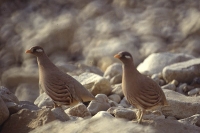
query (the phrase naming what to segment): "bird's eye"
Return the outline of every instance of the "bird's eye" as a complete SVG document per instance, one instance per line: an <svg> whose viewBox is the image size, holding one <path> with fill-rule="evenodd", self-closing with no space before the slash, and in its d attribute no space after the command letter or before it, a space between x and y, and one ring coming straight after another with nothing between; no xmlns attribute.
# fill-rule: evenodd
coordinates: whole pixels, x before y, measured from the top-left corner
<svg viewBox="0 0 200 133"><path fill-rule="evenodd" d="M42 52L44 50L40 49L36 49L36 52Z"/></svg>
<svg viewBox="0 0 200 133"><path fill-rule="evenodd" d="M125 55L125 58L130 59L131 57L129 55Z"/></svg>

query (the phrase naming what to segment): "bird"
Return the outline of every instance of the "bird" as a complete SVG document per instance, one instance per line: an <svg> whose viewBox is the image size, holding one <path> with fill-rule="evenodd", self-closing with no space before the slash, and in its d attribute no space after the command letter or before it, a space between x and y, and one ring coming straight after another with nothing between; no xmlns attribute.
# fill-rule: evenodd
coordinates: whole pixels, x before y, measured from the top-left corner
<svg viewBox="0 0 200 133"><path fill-rule="evenodd" d="M38 67L39 71L39 87L43 89L46 94L53 100L54 104L54 108L59 107L63 105L69 106L73 106L81 102L88 102L96 99L95 98L81 83L80 83L75 79L69 75L60 70L53 64L45 53L44 49L39 46L35 46L30 48L30 49L25 51L25 53L29 53L35 55L37 58Z"/></svg>
<svg viewBox="0 0 200 133"><path fill-rule="evenodd" d="M152 111L153 110L160 109L164 106L168 106L168 102L167 101L164 93L158 84L155 82L150 78L146 76L141 74L136 68L134 65L133 57L132 56L129 52L125 51L122 51L118 53L113 56L118 59L122 62L122 90L125 97L129 103L138 109L137 113L136 114L136 119L138 123L141 123L143 115L146 110Z"/></svg>

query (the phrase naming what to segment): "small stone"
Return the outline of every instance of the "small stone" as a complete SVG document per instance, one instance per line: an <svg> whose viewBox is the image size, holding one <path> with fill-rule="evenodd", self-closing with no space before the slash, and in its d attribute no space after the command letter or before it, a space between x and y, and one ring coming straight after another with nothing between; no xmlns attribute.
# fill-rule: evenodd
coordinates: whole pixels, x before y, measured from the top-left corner
<svg viewBox="0 0 200 133"><path fill-rule="evenodd" d="M174 120L178 120L174 117L172 116L167 116L166 119Z"/></svg>
<svg viewBox="0 0 200 133"><path fill-rule="evenodd" d="M174 84L168 83L170 84L167 84L161 87L163 89L167 89L175 91L176 90L176 86Z"/></svg>
<svg viewBox="0 0 200 133"><path fill-rule="evenodd" d="M68 115L80 117L84 118L85 117L90 117L91 115L91 114L88 110L86 106L84 104L80 103L81 104L78 104L73 107L69 108L66 110L65 111Z"/></svg>
<svg viewBox="0 0 200 133"><path fill-rule="evenodd" d="M185 124L194 125L198 126L199 128L200 126L200 114L196 114L187 118L178 120L178 122Z"/></svg>
<svg viewBox="0 0 200 133"><path fill-rule="evenodd" d="M181 84L180 83L179 87L176 88L176 91L182 94L184 94L184 90L183 92L184 89L183 88L187 87L187 84L185 83Z"/></svg>
<svg viewBox="0 0 200 133"><path fill-rule="evenodd" d="M178 86L178 84L179 84L177 80L173 80L169 83L176 85L174 86Z"/></svg>
<svg viewBox="0 0 200 133"><path fill-rule="evenodd" d="M119 74L110 79L111 86L112 85L122 83L122 76L123 75Z"/></svg>
<svg viewBox="0 0 200 133"><path fill-rule="evenodd" d="M165 85L165 81L162 79L159 80L159 85L161 86Z"/></svg>
<svg viewBox="0 0 200 133"><path fill-rule="evenodd" d="M121 84L117 84L112 86L113 90L112 88L111 94L117 94L122 98L124 95L122 91L122 87Z"/></svg>
<svg viewBox="0 0 200 133"><path fill-rule="evenodd" d="M128 102L125 97L120 101L119 105L124 106L122 107L127 108L131 106Z"/></svg>
<svg viewBox="0 0 200 133"><path fill-rule="evenodd" d="M59 108L54 108L50 110L54 113L55 117L61 121L66 121L70 120L70 117L66 114L62 108L58 107Z"/></svg>
<svg viewBox="0 0 200 133"><path fill-rule="evenodd" d="M109 113L106 111L99 111L97 114L92 117L93 118L113 118L113 116Z"/></svg>
<svg viewBox="0 0 200 133"><path fill-rule="evenodd" d="M20 105L21 109L35 110L39 110L39 107L34 104L34 103L27 101L20 101Z"/></svg>
<svg viewBox="0 0 200 133"><path fill-rule="evenodd" d="M92 100L88 106L87 108L91 113L91 115L94 115L100 111L106 111L109 107L110 109L110 105L108 101L108 97L104 94L98 94L94 97L96 97L96 100Z"/></svg>
<svg viewBox="0 0 200 133"><path fill-rule="evenodd" d="M122 67L121 63L115 63L107 67L106 71L104 73L104 77L110 80L111 79L117 75L122 75Z"/></svg>
<svg viewBox="0 0 200 133"><path fill-rule="evenodd" d="M130 120L136 119L136 114L132 109L124 108L112 107L108 109L108 112L113 115L117 118L122 118Z"/></svg>
<svg viewBox="0 0 200 133"><path fill-rule="evenodd" d="M21 108L22 107L17 104L13 102L6 102L6 105L11 115L12 114L13 114L17 112L21 109Z"/></svg>
<svg viewBox="0 0 200 133"><path fill-rule="evenodd" d="M110 100L117 102L115 103L119 103L121 101L121 97L120 96L116 94L113 94L107 97L110 99L112 99Z"/></svg>
<svg viewBox="0 0 200 133"><path fill-rule="evenodd" d="M119 106L117 102L116 104L116 102L109 99L109 103L111 107L118 107Z"/></svg>
<svg viewBox="0 0 200 133"><path fill-rule="evenodd" d="M54 107L54 104L52 100L46 93L42 93L34 102L34 104L38 106L39 108L46 107Z"/></svg>
<svg viewBox="0 0 200 133"><path fill-rule="evenodd" d="M199 94L200 90L200 88L196 88L194 89L189 91L188 94L190 96L194 95Z"/></svg>
<svg viewBox="0 0 200 133"><path fill-rule="evenodd" d="M4 101L5 102L13 102L19 104L19 100L18 99L14 94L10 92L10 90L3 86L0 86L0 96Z"/></svg>

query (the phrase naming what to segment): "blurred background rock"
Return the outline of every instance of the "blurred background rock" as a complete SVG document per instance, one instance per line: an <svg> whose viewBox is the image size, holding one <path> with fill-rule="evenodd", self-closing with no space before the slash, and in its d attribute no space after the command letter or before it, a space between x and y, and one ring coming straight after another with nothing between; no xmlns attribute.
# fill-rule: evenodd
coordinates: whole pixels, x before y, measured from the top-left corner
<svg viewBox="0 0 200 133"><path fill-rule="evenodd" d="M153 53L163 52L182 53L191 55L191 58L200 56L200 0L109 0L33 0L0 0L0 68L1 84L7 87L18 96L20 96L20 100L25 100L34 101L39 93L38 87L33 85L38 84L38 72L36 58L31 55L25 54L25 50L33 46L38 45L43 47L50 58L60 69L73 75L77 75L83 72L88 71L98 74L102 76L107 67L118 61L113 58L114 54L124 50L128 51L133 55L134 61L136 66L140 64L144 59ZM32 98L26 95L34 96Z"/></svg>

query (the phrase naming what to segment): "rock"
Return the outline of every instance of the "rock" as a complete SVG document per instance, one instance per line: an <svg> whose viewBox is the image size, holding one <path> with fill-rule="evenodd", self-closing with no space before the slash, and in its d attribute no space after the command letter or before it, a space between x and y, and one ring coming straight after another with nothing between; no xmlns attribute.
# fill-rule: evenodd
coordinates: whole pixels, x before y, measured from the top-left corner
<svg viewBox="0 0 200 133"><path fill-rule="evenodd" d="M82 73L81 75L74 77L75 78L86 88L90 90L90 92L94 95L100 94L100 93L108 95L111 91L111 87L110 83L108 79L104 78L103 77L93 73L84 72L86 73Z"/></svg>
<svg viewBox="0 0 200 133"><path fill-rule="evenodd" d="M182 94L184 94L184 90L187 88L187 84L185 83L181 84L176 88L176 91Z"/></svg>
<svg viewBox="0 0 200 133"><path fill-rule="evenodd" d="M196 133L200 132L200 131L199 127L191 125L185 124L183 124L174 120L162 119L158 119L151 122L148 121L141 124L133 123L132 121L128 121L124 119L119 119L107 117L92 117L92 118L84 120L70 121L64 122L55 121L47 124L41 127L39 127L30 132L31 133L50 133L48 132L55 133L63 133L63 131L67 132L68 133L80 132L87 133L91 132L104 133L116 132L117 133L119 132L124 133L133 133L131 132L138 133L142 133L146 132L151 133L160 133L164 132L169 133Z"/></svg>
<svg viewBox="0 0 200 133"><path fill-rule="evenodd" d="M92 119L96 119L97 117L97 119L106 118L113 118L113 116L109 113L106 111L100 111L92 117Z"/></svg>
<svg viewBox="0 0 200 133"><path fill-rule="evenodd" d="M21 109L35 110L39 110L39 107L34 104L34 103L27 101L20 101L20 105Z"/></svg>
<svg viewBox="0 0 200 133"><path fill-rule="evenodd" d="M124 106L122 107L127 108L131 106L128 102L125 97L120 101L119 105Z"/></svg>
<svg viewBox="0 0 200 133"><path fill-rule="evenodd" d="M153 79L158 85L160 81L161 76L162 78L161 73L157 74L153 74L151 77L151 79Z"/></svg>
<svg viewBox="0 0 200 133"><path fill-rule="evenodd" d="M121 98L125 95L123 93L121 84L115 84L117 85L112 85L112 89L113 88L111 92L111 94L116 94L120 96Z"/></svg>
<svg viewBox="0 0 200 133"><path fill-rule="evenodd" d="M46 93L42 93L34 102L34 104L38 106L40 108L45 107L43 106L50 107L54 107L54 104L52 100Z"/></svg>
<svg viewBox="0 0 200 133"><path fill-rule="evenodd" d="M92 115L94 115L100 111L106 111L109 107L110 109L110 105L108 101L108 97L104 94L98 94L94 97L96 97L96 100L91 101L87 108L91 114Z"/></svg>
<svg viewBox="0 0 200 133"><path fill-rule="evenodd" d="M119 106L118 103L109 99L109 103L111 107L118 107Z"/></svg>
<svg viewBox="0 0 200 133"><path fill-rule="evenodd" d="M23 109L21 110L15 114L11 115L9 119L5 122L2 128L2 133L10 133L14 132L19 133L26 133L36 128L52 121L56 120L55 116L54 115L50 110L51 109L41 109L36 111L32 111L25 109Z"/></svg>
<svg viewBox="0 0 200 133"><path fill-rule="evenodd" d="M130 120L136 119L136 114L132 109L124 108L112 107L108 109L108 112L113 115L117 118L122 118Z"/></svg>
<svg viewBox="0 0 200 133"><path fill-rule="evenodd" d="M168 107L164 107L163 110L168 109L169 107L170 112L170 116L173 116L177 118L178 119L182 119L192 116L192 115L200 113L200 105L199 100L200 102L200 97L188 97L177 92L176 92L169 90L165 90L167 89L163 90L167 99L168 102L170 106ZM166 114L164 110L163 113L163 114L167 116L169 115L167 112Z"/></svg>
<svg viewBox="0 0 200 133"><path fill-rule="evenodd" d="M24 84L20 84L17 88L15 92L15 94L18 98L20 101L27 101L34 102L35 100L39 95L39 89L38 84L32 84L22 83Z"/></svg>
<svg viewBox="0 0 200 133"><path fill-rule="evenodd" d="M54 108L50 110L54 113L54 114L57 119L61 121L66 121L70 120L70 117L65 113L63 109L58 107L59 108Z"/></svg>
<svg viewBox="0 0 200 133"><path fill-rule="evenodd" d="M91 114L87 109L87 108L84 104L80 103L81 104L78 104L73 107L69 108L66 110L65 111L68 115L80 117L84 118L85 117L90 117L91 115Z"/></svg>
<svg viewBox="0 0 200 133"><path fill-rule="evenodd" d="M151 112L145 112L144 116L143 117L144 120L152 120L161 119L165 119L165 116L161 114L159 113L161 112L155 111Z"/></svg>
<svg viewBox="0 0 200 133"><path fill-rule="evenodd" d="M117 102L115 103L119 103L121 101L121 97L120 96L116 94L113 94L107 97L110 99L112 99L110 100Z"/></svg>
<svg viewBox="0 0 200 133"><path fill-rule="evenodd" d="M33 84L38 84L39 80L38 77L38 73L36 69L30 70L32 69L26 70L21 68L15 67L10 69L9 69L5 71L2 75L2 83L5 87L9 88L14 94L14 88L15 88L20 84L25 83L30 84L28 83Z"/></svg>
<svg viewBox="0 0 200 133"><path fill-rule="evenodd" d="M187 118L178 120L180 123L186 124L195 125L199 127L200 127L200 114L196 114L192 116Z"/></svg>
<svg viewBox="0 0 200 133"><path fill-rule="evenodd" d="M167 89L175 91L176 90L176 86L174 84L168 83L170 84L167 84L161 87L163 89Z"/></svg>
<svg viewBox="0 0 200 133"><path fill-rule="evenodd" d="M122 67L121 63L113 63L113 64L107 67L106 71L105 71L103 76L108 79L109 79L109 80L118 75L122 75Z"/></svg>
<svg viewBox="0 0 200 133"><path fill-rule="evenodd" d="M175 79L176 80L179 82L186 83L191 83L194 78L198 76L200 76L200 71L199 73L200 65L200 59L196 58L197 59L193 59L186 61L182 62L173 64L165 67L162 72L163 73L163 77L167 83L168 82L169 82Z"/></svg>
<svg viewBox="0 0 200 133"><path fill-rule="evenodd" d="M200 88L196 88L191 90L188 92L189 97L190 96L195 95L200 93Z"/></svg>
<svg viewBox="0 0 200 133"><path fill-rule="evenodd" d="M179 84L177 80L173 80L169 83L176 85L174 86L178 86L178 84Z"/></svg>
<svg viewBox="0 0 200 133"><path fill-rule="evenodd" d="M8 102L13 102L18 104L19 102L18 98L5 87L4 86L0 86L0 97L3 99L5 103Z"/></svg>
<svg viewBox="0 0 200 133"><path fill-rule="evenodd" d="M200 77L195 77L192 82L191 85L191 86L198 87L196 88L200 87Z"/></svg>
<svg viewBox="0 0 200 133"><path fill-rule="evenodd" d="M1 107L0 112L0 125L5 121L8 119L9 115L9 111L6 105L1 97L0 98L0 109Z"/></svg>
<svg viewBox="0 0 200 133"><path fill-rule="evenodd" d="M9 111L10 115L15 113L19 111L21 108L19 105L13 102L6 102L6 105Z"/></svg>
<svg viewBox="0 0 200 133"><path fill-rule="evenodd" d="M111 86L112 85L122 83L122 76L123 75L119 74L110 79Z"/></svg>
<svg viewBox="0 0 200 133"><path fill-rule="evenodd" d="M186 61L194 58L193 56L185 54L179 53L180 54L175 54L167 52L165 53L154 53L148 56L143 62L144 63L139 64L137 68L138 71L146 75L152 75L157 73L162 72L162 71L164 67L172 64L175 63Z"/></svg>

